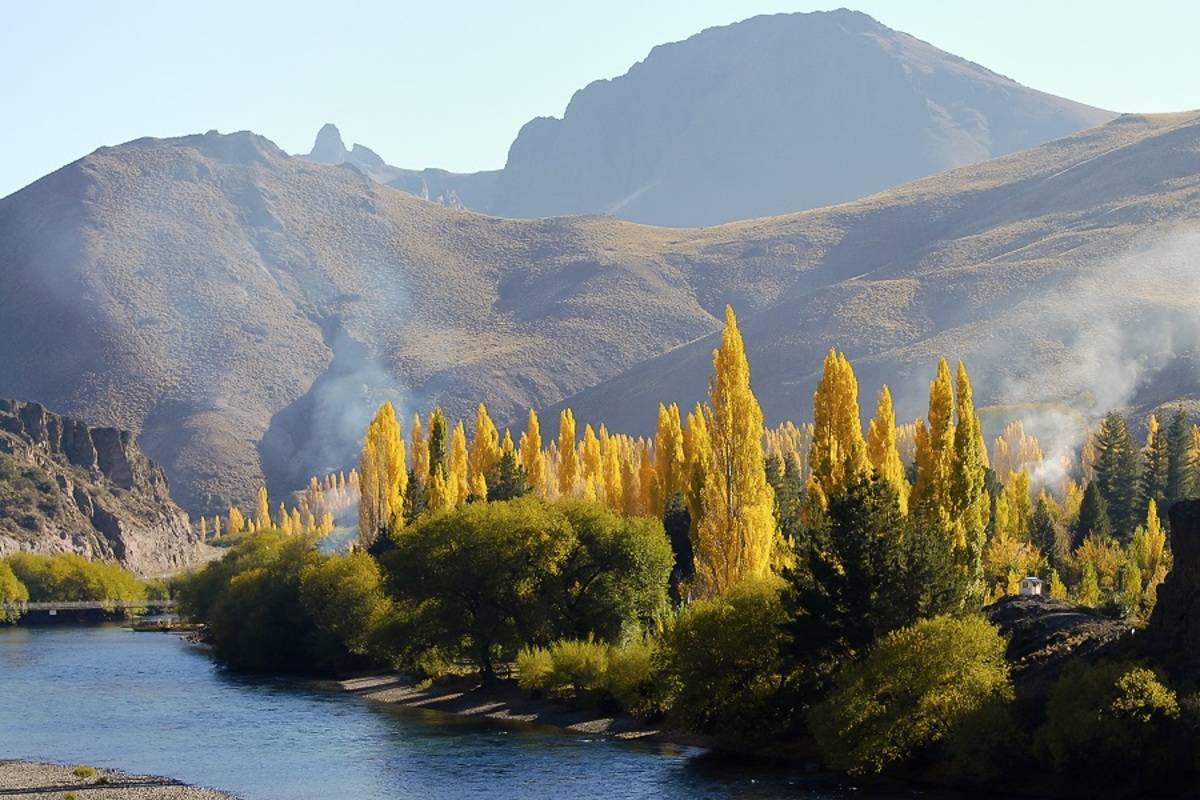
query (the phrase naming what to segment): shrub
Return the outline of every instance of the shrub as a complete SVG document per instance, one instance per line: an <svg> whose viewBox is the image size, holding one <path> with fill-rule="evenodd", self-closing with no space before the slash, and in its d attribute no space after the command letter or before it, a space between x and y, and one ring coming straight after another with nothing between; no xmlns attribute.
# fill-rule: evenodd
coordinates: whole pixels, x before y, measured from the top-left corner
<svg viewBox="0 0 1200 800"><path fill-rule="evenodd" d="M644 719L655 717L662 713L664 704L660 686L654 666L655 646L651 640L643 639L610 649L605 677L605 690L622 709L633 716Z"/></svg>
<svg viewBox="0 0 1200 800"><path fill-rule="evenodd" d="M751 747L772 738L788 720L778 700L785 680L781 648L785 638L781 628L785 616L776 582L748 581L721 597L698 601L684 608L662 636L655 657L655 666L662 679L663 700L675 722L690 731L714 735L740 747Z"/></svg>
<svg viewBox="0 0 1200 800"><path fill-rule="evenodd" d="M1103 662L1095 665L1076 665L1064 672L1051 691L1046 710L1046 720L1037 736L1039 750L1063 776L1087 776L1099 786L1112 786L1150 770L1147 762L1154 759L1164 768L1173 749L1168 743L1171 724L1181 715L1176 693L1163 684L1154 672L1140 665L1126 662Z"/></svg>
<svg viewBox="0 0 1200 800"><path fill-rule="evenodd" d="M886 636L873 646L865 658L845 671L837 680L836 690L809 713L809 724L827 764L854 774L877 773L906 760L928 746L946 740L957 725L992 702L1011 702L1013 692L1004 655L1005 643L998 631L981 617L958 618L943 616L921 621Z"/></svg>
<svg viewBox="0 0 1200 800"><path fill-rule="evenodd" d="M73 775L78 778L89 778L95 776L97 771L94 767L87 765L81 765L76 767L72 771Z"/></svg>
<svg viewBox="0 0 1200 800"><path fill-rule="evenodd" d="M553 671L553 661L549 649L538 647L527 647L518 652L515 664L516 679L519 686L528 691L541 693L545 691L550 677Z"/></svg>
<svg viewBox="0 0 1200 800"><path fill-rule="evenodd" d="M550 696L580 699L594 695L604 689L610 649L607 644L588 639L584 640L560 640L550 647L552 670L546 681L546 689Z"/></svg>

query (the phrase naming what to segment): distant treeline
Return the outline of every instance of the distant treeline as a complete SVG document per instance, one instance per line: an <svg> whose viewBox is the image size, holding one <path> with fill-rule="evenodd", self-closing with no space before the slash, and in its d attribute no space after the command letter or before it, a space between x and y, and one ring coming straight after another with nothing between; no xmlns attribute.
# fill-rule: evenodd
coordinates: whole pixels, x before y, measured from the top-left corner
<svg viewBox="0 0 1200 800"><path fill-rule="evenodd" d="M16 553L0 561L0 605L9 607L0 609L0 622L15 622L21 614L10 606L26 602L103 601L137 601L165 596L166 588L160 582L145 582L115 563L89 560L77 554L46 555L30 553Z"/></svg>

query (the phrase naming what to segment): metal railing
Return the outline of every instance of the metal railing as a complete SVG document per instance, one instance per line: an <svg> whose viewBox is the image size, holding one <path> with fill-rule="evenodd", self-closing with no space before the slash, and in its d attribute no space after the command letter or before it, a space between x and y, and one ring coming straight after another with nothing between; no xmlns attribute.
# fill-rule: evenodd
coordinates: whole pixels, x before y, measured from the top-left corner
<svg viewBox="0 0 1200 800"><path fill-rule="evenodd" d="M7 611L18 611L23 613L33 611L88 610L168 609L173 608L176 603L172 600L108 600L106 601L42 601L19 603L10 603L0 604L0 609Z"/></svg>

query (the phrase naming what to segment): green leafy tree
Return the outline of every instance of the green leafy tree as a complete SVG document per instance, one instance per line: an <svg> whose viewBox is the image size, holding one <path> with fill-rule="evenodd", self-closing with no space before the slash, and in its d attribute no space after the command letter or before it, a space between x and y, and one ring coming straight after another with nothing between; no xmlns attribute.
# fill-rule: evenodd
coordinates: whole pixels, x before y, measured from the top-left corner
<svg viewBox="0 0 1200 800"><path fill-rule="evenodd" d="M672 720L686 730L715 736L743 747L760 745L772 740L789 723L786 708L780 701L786 678L786 664L783 654L784 635L781 625L787 617L779 598L778 587L767 581L745 581L726 594L688 604L662 635L655 657Z"/></svg>
<svg viewBox="0 0 1200 800"><path fill-rule="evenodd" d="M20 612L15 609L4 607L29 601L29 593L26 587L16 576L7 562L0 560L0 623L14 622L20 617Z"/></svg>
<svg viewBox="0 0 1200 800"><path fill-rule="evenodd" d="M864 658L838 676L836 689L809 713L809 724L827 764L854 774L880 773L952 737L960 723L993 703L1010 703L1014 697L1005 655L1006 642L996 629L980 616L960 618L944 616L923 620L886 636Z"/></svg>

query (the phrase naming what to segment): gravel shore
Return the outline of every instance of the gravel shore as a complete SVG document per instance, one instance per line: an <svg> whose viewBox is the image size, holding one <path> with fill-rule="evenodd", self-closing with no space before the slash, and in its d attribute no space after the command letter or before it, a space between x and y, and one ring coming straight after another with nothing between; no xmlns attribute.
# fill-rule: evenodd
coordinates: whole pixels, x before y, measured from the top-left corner
<svg viewBox="0 0 1200 800"><path fill-rule="evenodd" d="M237 800L232 794L188 786L168 778L130 774L110 769L96 768L93 774L84 774L88 770L79 770L80 775L75 774L78 766L24 761L0 760L0 798L28 798L32 800L59 800L72 794L79 800Z"/></svg>

